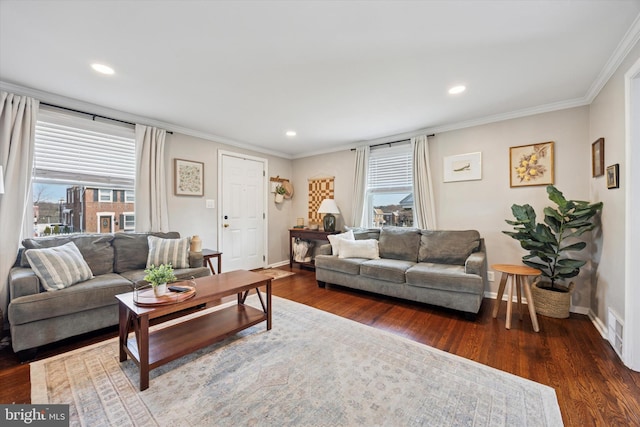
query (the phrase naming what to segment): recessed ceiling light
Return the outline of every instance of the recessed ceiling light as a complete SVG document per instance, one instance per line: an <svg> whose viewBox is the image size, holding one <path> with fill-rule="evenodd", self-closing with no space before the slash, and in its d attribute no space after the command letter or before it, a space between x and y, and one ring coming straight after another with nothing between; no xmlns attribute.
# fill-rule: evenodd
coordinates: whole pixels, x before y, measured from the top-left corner
<svg viewBox="0 0 640 427"><path fill-rule="evenodd" d="M96 63L92 63L91 66L94 70L98 72L103 74L110 75L114 74L114 70L110 67L102 64Z"/></svg>
<svg viewBox="0 0 640 427"><path fill-rule="evenodd" d="M295 131L291 130L287 131L286 132L286 136L292 137L297 135L297 133Z"/></svg>
<svg viewBox="0 0 640 427"><path fill-rule="evenodd" d="M463 85L457 85L459 86L455 86L449 89L449 94L458 94L464 92L466 89L467 88Z"/></svg>

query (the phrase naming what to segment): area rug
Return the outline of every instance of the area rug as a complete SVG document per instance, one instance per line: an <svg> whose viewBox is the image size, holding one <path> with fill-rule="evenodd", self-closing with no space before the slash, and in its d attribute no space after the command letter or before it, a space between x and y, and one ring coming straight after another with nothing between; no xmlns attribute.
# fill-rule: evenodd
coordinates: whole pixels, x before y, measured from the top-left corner
<svg viewBox="0 0 640 427"><path fill-rule="evenodd" d="M263 322L220 343L210 346L151 371L149 388L141 393L138 388L138 368L131 360L119 363L117 341L113 339L31 364L32 404L70 404L71 425L104 426L436 426L562 426L562 419L553 388L488 367L368 326L274 296L273 329L267 332Z"/></svg>
<svg viewBox="0 0 640 427"><path fill-rule="evenodd" d="M293 272L282 270L271 268L268 269L254 270L254 272L262 274L264 274L270 277L274 280L276 280L293 275L295 275L295 273Z"/></svg>

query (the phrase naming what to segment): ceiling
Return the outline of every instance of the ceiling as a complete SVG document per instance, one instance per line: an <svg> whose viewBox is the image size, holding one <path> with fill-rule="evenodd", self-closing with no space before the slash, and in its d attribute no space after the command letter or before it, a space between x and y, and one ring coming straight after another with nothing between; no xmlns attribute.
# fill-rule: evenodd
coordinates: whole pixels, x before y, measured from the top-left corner
<svg viewBox="0 0 640 427"><path fill-rule="evenodd" d="M92 113L110 112L112 117L163 125L167 129L293 158L426 132L433 132L589 103L640 34L640 0L546 0L352 1L210 1L0 0L0 81L6 86L34 90L42 99L91 109ZM95 61L115 68L114 76L99 75L89 67ZM466 84L467 91L458 95L448 95L448 89L455 84ZM296 130L296 137L286 137L286 130Z"/></svg>

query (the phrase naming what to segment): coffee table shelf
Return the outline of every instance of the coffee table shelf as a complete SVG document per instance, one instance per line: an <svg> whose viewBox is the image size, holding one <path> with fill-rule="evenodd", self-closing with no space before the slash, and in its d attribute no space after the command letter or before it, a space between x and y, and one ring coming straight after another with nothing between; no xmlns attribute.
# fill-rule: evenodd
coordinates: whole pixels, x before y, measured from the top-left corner
<svg viewBox="0 0 640 427"><path fill-rule="evenodd" d="M212 344L259 323L266 321L268 331L272 327L272 306L271 277L254 272L238 270L230 272L195 279L196 295L190 299L170 305L162 305L155 307L140 307L133 302L133 292L117 295L119 303L119 345L120 363L130 358L140 367L140 391L149 387L149 371L153 369L208 345ZM237 294L237 304L221 308L180 321L176 318L176 323L154 331L149 332L149 320L169 314L178 313L193 307L217 301L223 297ZM253 288L258 295L262 309L243 304L247 296ZM266 304L259 289L262 285L266 287Z"/></svg>

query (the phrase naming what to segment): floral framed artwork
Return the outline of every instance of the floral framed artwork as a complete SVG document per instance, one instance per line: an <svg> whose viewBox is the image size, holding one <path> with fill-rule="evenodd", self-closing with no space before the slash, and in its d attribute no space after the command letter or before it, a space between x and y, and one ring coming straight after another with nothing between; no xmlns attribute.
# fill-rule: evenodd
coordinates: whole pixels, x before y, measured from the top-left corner
<svg viewBox="0 0 640 427"><path fill-rule="evenodd" d="M448 182L474 180L481 180L482 178L481 172L482 166L482 161L481 152L475 152L477 153L472 153L450 156L444 158L443 172L444 176L444 182Z"/></svg>
<svg viewBox="0 0 640 427"><path fill-rule="evenodd" d="M174 194L180 196L204 196L204 163L180 159L175 158L174 161Z"/></svg>
<svg viewBox="0 0 640 427"><path fill-rule="evenodd" d="M510 187L516 187L529 186L548 185L554 183L554 142L545 142L543 143L510 147L510 159L509 163L510 173Z"/></svg>
<svg viewBox="0 0 640 427"><path fill-rule="evenodd" d="M604 175L604 138L600 138L592 144L592 177L598 177Z"/></svg>
<svg viewBox="0 0 640 427"><path fill-rule="evenodd" d="M607 188L612 189L619 188L619 164L614 164L606 167Z"/></svg>

